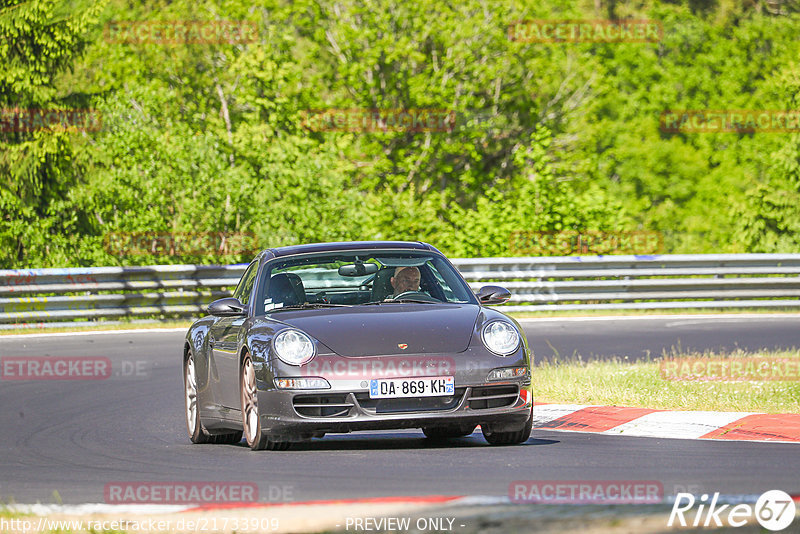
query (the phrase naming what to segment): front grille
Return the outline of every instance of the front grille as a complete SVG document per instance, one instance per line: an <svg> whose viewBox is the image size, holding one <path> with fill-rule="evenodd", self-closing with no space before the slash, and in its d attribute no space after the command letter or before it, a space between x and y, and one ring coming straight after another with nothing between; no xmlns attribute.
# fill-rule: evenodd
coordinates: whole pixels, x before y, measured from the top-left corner
<svg viewBox="0 0 800 534"><path fill-rule="evenodd" d="M408 413L431 411L445 411L454 409L460 402L464 395L466 388L455 388L452 396L423 397L384 399L371 399L368 392L355 393L355 396L358 403L364 411L375 414Z"/></svg>
<svg viewBox="0 0 800 534"><path fill-rule="evenodd" d="M519 395L519 386L515 385L501 385L495 386L473 387L468 399L469 407L474 410L496 408L512 406L516 401Z"/></svg>
<svg viewBox="0 0 800 534"><path fill-rule="evenodd" d="M307 417L343 417L347 416L354 405L348 398L348 394L331 394L329 395L299 395L294 397L293 402L293 406L295 410L299 415Z"/></svg>

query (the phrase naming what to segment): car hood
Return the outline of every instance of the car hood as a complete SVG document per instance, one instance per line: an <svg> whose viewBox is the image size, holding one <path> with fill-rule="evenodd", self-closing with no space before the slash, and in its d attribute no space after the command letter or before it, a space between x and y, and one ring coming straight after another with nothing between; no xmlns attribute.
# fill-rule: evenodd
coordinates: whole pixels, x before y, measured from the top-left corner
<svg viewBox="0 0 800 534"><path fill-rule="evenodd" d="M480 307L473 304L442 304L386 303L378 305L306 310L287 310L273 314L271 318L293 326L307 333L342 357L358 357L391 354L458 353L468 349Z"/></svg>

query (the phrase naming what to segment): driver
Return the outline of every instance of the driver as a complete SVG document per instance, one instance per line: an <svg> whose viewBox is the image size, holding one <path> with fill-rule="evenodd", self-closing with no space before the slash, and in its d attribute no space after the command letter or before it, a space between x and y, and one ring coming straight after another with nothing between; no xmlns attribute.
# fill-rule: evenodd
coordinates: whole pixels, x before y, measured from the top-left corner
<svg viewBox="0 0 800 534"><path fill-rule="evenodd" d="M411 291L419 291L421 277L419 269L413 266L402 266L396 268L394 276L390 278L390 282L395 292L388 298L394 298L403 293Z"/></svg>

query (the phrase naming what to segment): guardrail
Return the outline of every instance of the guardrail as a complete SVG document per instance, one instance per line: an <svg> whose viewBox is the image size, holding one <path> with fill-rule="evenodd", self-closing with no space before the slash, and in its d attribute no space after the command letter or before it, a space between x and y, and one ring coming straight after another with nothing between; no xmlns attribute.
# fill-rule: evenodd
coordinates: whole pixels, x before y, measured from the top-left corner
<svg viewBox="0 0 800 534"><path fill-rule="evenodd" d="M671 255L494 258L452 260L473 289L494 282L512 291L511 303L500 307L505 311L610 309L717 308L800 308L800 254L732 254L728 255ZM185 317L202 315L211 300L229 295L243 273L245 265L217 266L170 265L166 266L7 270L0 270L0 323L13 324L87 319L166 315Z"/></svg>
<svg viewBox="0 0 800 534"><path fill-rule="evenodd" d="M505 311L620 309L719 308L777 308L800 307L800 254L706 254L702 255L644 255L463 259L453 261L474 290L492 280L512 291L511 304L501 307Z"/></svg>
<svg viewBox="0 0 800 534"><path fill-rule="evenodd" d="M165 266L78 268L15 270L0 270L0 323L21 323L161 315L194 316L203 314L205 307L212 300L230 295L247 265L215 266L167 265Z"/></svg>

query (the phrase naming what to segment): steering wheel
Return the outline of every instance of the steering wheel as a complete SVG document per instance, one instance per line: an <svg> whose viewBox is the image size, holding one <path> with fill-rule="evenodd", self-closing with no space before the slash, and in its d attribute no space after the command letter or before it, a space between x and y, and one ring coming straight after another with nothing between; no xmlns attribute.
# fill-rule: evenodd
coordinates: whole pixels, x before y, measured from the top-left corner
<svg viewBox="0 0 800 534"><path fill-rule="evenodd" d="M406 291L393 297L392 300L399 300L405 298L422 299L431 302L439 302L439 300L431 296L426 293L419 291L415 291Z"/></svg>

